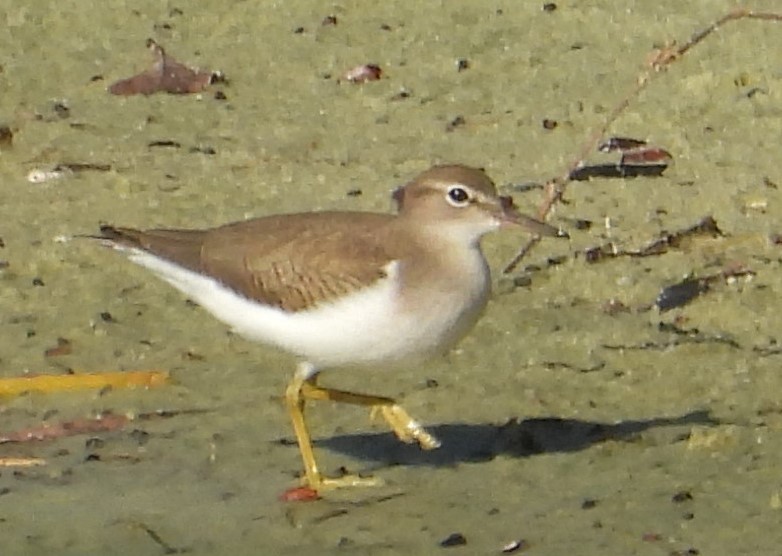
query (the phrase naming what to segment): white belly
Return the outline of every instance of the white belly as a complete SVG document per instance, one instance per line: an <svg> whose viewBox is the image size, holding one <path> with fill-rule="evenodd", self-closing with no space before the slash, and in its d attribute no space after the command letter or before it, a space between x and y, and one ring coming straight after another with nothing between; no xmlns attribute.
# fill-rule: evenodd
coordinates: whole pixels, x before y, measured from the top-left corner
<svg viewBox="0 0 782 556"><path fill-rule="evenodd" d="M413 311L398 302L398 274L395 262L387 268L388 277L373 286L335 302L309 310L292 313L253 302L237 294L217 281L140 250L129 250L131 261L146 267L196 301L204 308L246 338L275 346L298 356L318 368L352 365L374 365L424 357L449 349L473 326L485 306L488 295L488 273L481 257L481 275L466 288L448 291L431 291L412 306ZM463 280L455 280L464 286Z"/></svg>

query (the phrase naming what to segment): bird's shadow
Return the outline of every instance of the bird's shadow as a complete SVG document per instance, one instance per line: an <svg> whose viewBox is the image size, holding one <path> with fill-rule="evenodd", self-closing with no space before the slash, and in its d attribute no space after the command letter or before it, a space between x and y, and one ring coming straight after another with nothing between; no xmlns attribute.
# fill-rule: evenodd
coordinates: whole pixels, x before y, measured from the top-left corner
<svg viewBox="0 0 782 556"><path fill-rule="evenodd" d="M665 417L609 423L557 418L538 418L523 420L512 419L503 425L447 423L426 428L443 443L439 449L428 451L421 450L417 446L401 443L392 433L367 433L340 435L314 441L316 446L342 453L380 466L395 465L420 466L449 466L465 462L485 462L501 455L513 457L526 457L534 454L579 451L608 440L631 442L639 439L643 433L656 428L698 425L719 425L719 421L711 417L708 411L697 411L676 417ZM674 440L686 437L686 433L674 430Z"/></svg>

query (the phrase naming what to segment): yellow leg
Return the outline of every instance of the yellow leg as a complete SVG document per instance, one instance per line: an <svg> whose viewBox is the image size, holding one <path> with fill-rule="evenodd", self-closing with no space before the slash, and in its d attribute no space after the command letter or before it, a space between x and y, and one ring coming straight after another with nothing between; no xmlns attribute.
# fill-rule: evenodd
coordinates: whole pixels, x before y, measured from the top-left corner
<svg viewBox="0 0 782 556"><path fill-rule="evenodd" d="M304 380L297 376L286 388L285 399L287 408L291 418L301 455L303 460L305 472L305 479L308 485L312 488L317 489L321 484L323 479L317 467L314 456L311 439L309 432L304 419L304 400L300 395L302 385Z"/></svg>
<svg viewBox="0 0 782 556"><path fill-rule="evenodd" d="M335 478L325 478L319 471L314 455L311 438L304 417L304 410L306 398L303 393L309 380L297 375L286 389L286 403L293 425L305 469L305 482L311 489L320 490L351 486L374 486L382 483L382 481L369 477L362 477L350 474Z"/></svg>
<svg viewBox="0 0 782 556"><path fill-rule="evenodd" d="M440 442L430 434L400 406L391 398L356 393L317 386L314 378L304 382L301 386L301 394L304 399L315 400L323 400L370 407L373 419L380 413L399 439L407 443L417 442L423 449L428 450L440 447Z"/></svg>
<svg viewBox="0 0 782 556"><path fill-rule="evenodd" d="M286 389L285 398L287 407L290 414L305 469L305 482L315 490L351 486L369 486L383 483L376 479L348 475L337 478L324 478L318 469L313 450L311 438L304 418L305 400L324 400L371 407L371 415L381 414L401 441L409 443L418 442L423 449L433 449L439 447L440 443L435 437L431 435L401 407L391 398L360 394L317 386L315 376L311 374L312 368L307 364L302 364L291 382Z"/></svg>

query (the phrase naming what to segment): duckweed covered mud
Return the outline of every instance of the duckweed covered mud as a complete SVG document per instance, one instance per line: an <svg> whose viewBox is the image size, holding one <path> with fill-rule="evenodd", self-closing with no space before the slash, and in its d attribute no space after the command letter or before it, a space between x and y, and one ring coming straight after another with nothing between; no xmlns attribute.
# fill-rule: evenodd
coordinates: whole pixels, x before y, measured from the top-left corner
<svg viewBox="0 0 782 556"><path fill-rule="evenodd" d="M277 496L295 482L299 459L279 397L293 367L288 357L238 339L174 291L91 241L66 239L95 231L99 223L201 227L260 214L319 208L388 210L388 190L436 161L480 165L507 188L561 174L587 136L628 89L650 49L698 30L734 5L726 0L557 3L556 10L531 2L401 4L350 2L313 7L312 3L141 2L111 7L89 2L24 3L3 1L0 118L13 137L0 148L0 374L162 368L171 370L177 384L156 390L30 395L4 400L0 413L2 432L96 415L182 411L119 431L0 446L0 457L40 457L48 465L0 471L0 550L3 554L226 553L496 554L517 539L528 554L778 554L782 505L782 389L779 294L782 289L779 236L782 196L777 144L782 114L782 25L738 22L668 69L622 116L611 132L663 145L676 161L660 178L598 179L572 184L551 221L568 229L572 240L538 245L523 264L538 266L528 287L502 288L476 330L447 359L396 372L332 372L323 379L337 386L397 396L441 438L444 448L427 454L400 444L351 407L315 407L311 420L327 472L343 464L387 479L383 489L338 492L309 503L281 503ZM138 47L150 36L193 66L221 68L231 81L199 95L111 96L106 84L146 68ZM704 237L654 258L620 257L590 265L576 252L612 241L620 249L638 248L666 231L683 229L710 214L725 236ZM632 308L653 302L661 289L691 276L711 276L736 263L753 270L672 311L604 311L611 300ZM110 171L80 172L34 185L25 181L29 171L65 164L110 165ZM381 79L359 85L337 81L346 70L370 62L384 69ZM486 245L496 269L511 257L521 238L505 234ZM539 189L514 194L526 210L540 202ZM44 357L58 337L70 340L70 354ZM456 531L469 543L442 549L440 543ZM776 10L776 2L758 0L752 7Z"/></svg>

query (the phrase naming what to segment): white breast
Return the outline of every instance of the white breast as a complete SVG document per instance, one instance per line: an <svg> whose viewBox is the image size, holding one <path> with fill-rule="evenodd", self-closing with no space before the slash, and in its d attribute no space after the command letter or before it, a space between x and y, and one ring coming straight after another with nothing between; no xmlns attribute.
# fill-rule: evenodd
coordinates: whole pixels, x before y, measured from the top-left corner
<svg viewBox="0 0 782 556"><path fill-rule="evenodd" d="M373 365L390 363L399 360L426 356L447 350L473 326L485 306L489 288L488 268L479 250L475 250L466 273L452 276L452 280L440 281L418 299L411 312L411 305L399 303L399 262L392 262L386 268L387 277L372 286L335 302L306 311L291 313L251 301L213 279L186 269L141 250L127 249L132 261L147 268L196 301L204 308L246 338L275 346L297 355L318 368L351 365Z"/></svg>

